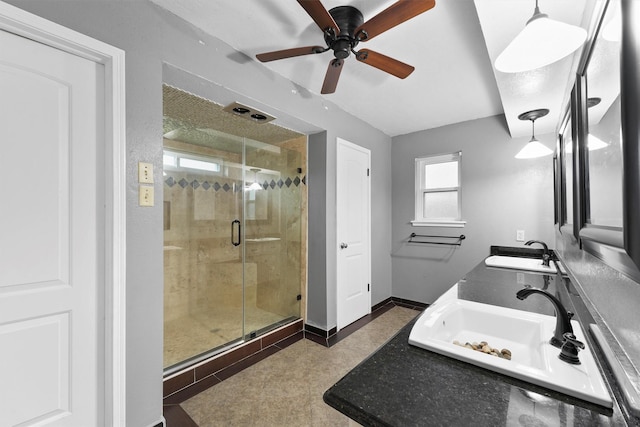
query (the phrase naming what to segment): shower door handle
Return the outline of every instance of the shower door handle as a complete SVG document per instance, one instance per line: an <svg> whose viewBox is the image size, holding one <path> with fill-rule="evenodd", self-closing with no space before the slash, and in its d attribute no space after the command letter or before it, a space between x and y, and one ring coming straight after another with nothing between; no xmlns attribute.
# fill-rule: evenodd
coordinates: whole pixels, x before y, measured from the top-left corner
<svg viewBox="0 0 640 427"><path fill-rule="evenodd" d="M236 219L231 222L231 242L233 246L239 246L241 242L241 223L240 221ZM238 229L237 236L237 240L238 241L234 240L234 225L236 225L237 223L237 231Z"/></svg>

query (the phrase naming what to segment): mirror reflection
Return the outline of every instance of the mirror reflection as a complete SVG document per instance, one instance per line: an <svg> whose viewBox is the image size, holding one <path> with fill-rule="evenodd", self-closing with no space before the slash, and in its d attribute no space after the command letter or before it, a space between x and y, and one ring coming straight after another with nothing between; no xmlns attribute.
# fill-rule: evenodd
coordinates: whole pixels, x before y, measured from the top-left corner
<svg viewBox="0 0 640 427"><path fill-rule="evenodd" d="M602 30L598 34L587 70L587 113L588 119L587 142L588 176L586 176L587 194L587 223L592 225L622 228L622 163L620 89L620 53L621 37L620 0L614 0L609 3L603 22Z"/></svg>
<svg viewBox="0 0 640 427"><path fill-rule="evenodd" d="M573 162L573 154L572 121L570 117L562 132L564 168L563 182L564 190L564 205L565 207L564 216L566 224L573 224L573 187L574 183Z"/></svg>

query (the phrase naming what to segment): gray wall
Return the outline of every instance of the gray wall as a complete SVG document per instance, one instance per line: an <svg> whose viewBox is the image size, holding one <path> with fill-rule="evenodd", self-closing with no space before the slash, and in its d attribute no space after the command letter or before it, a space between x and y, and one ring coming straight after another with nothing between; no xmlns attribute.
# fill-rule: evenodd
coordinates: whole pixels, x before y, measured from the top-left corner
<svg viewBox="0 0 640 427"><path fill-rule="evenodd" d="M309 167L308 182L308 230L309 236L314 235L315 239L309 239L308 246L308 281L307 296L310 301L314 301L314 304L307 304L307 318L312 320L306 320L309 324L326 329L327 321L328 305L326 285L327 281L327 213L325 209L327 197L327 187L323 172L326 168L327 154L327 136L325 132L308 136L308 163Z"/></svg>
<svg viewBox="0 0 640 427"><path fill-rule="evenodd" d="M529 137L511 139L506 127L504 116L495 116L400 136L393 138L392 151L392 181L393 225L392 269L393 296L426 303L431 303L488 255L490 245L523 246L523 242L516 242L516 229L525 230L525 239L542 240L553 246L553 163L550 156L538 159L518 160L513 157L528 141ZM414 217L414 158L419 157L461 151L462 217L468 222L464 228L412 227L409 223ZM466 235L461 247L408 244L407 239L412 232L430 235ZM537 137L550 148L554 145L555 137L550 134Z"/></svg>
<svg viewBox="0 0 640 427"><path fill-rule="evenodd" d="M638 307L640 300L640 284L631 279L580 248L575 238L571 235L571 231L565 226L561 232L556 229L555 233L557 250L572 279L580 288L591 313L605 334L607 341L632 380L636 385L640 380L640 311Z"/></svg>
<svg viewBox="0 0 640 427"><path fill-rule="evenodd" d="M347 129L336 132L327 127L327 132L311 137L309 143L309 170L312 175L309 180L309 294L316 296L313 304L309 303L307 323L325 330L336 327L337 314L336 309L337 290L336 285L336 271L338 245L336 227L336 179L337 136L341 138L371 150L372 224L372 266L371 301L373 306L391 296L391 260L389 256L389 249L391 245L391 138L373 138L365 137L356 129ZM320 317L316 311L319 306L318 298L323 292L326 303L326 314ZM341 122L348 124L357 120L346 113L342 113ZM325 240L325 245L320 245L321 251L317 250L317 242L312 242L313 238ZM318 182L317 174L324 168L324 182ZM326 135L324 147L318 145ZM313 212L317 206L323 212ZM324 275L325 282L320 279Z"/></svg>
<svg viewBox="0 0 640 427"><path fill-rule="evenodd" d="M162 411L163 279L162 203L158 196L162 194L162 101L163 63L171 64L212 83L221 99L213 99L223 104L236 98L277 116L284 123L288 123L286 116L296 116L299 120L290 120L295 130L311 133L326 130L324 159L310 159L311 166L309 188L312 206L324 211L310 226L309 242L311 251L325 252L326 270L318 271L323 264L310 259L309 322L322 327L335 326L335 177L336 137L340 137L372 150L373 171L372 188L381 190L373 193L373 233L376 238L371 261L374 266L373 303L391 296L391 264L389 256L391 215L389 185L391 178L389 163L391 138L334 106L329 99L313 94L271 72L256 61L237 52L227 45L146 1L40 0L8 0L14 5L126 51L127 168L127 425L144 427L158 423ZM152 208L137 207L137 165L139 161L152 162L155 167L156 206ZM321 138L312 138L312 145L324 143Z"/></svg>

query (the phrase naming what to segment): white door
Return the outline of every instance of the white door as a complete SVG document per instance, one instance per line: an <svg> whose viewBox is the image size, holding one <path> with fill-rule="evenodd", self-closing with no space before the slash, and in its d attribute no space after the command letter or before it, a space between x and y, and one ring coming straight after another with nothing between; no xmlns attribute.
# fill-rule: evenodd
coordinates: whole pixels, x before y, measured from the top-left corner
<svg viewBox="0 0 640 427"><path fill-rule="evenodd" d="M370 201L370 150L338 138L337 151L337 237L338 245L337 258L337 330L341 329L371 312L371 299L370 295L371 271L370 254L371 250Z"/></svg>
<svg viewBox="0 0 640 427"><path fill-rule="evenodd" d="M100 424L99 417L105 395L104 352L104 306L98 292L104 292L104 204L104 173L96 153L103 149L104 113L100 107L105 93L97 82L104 81L104 67L94 62L5 31L0 31L0 119L2 134L0 141L0 388L0 426L92 426Z"/></svg>

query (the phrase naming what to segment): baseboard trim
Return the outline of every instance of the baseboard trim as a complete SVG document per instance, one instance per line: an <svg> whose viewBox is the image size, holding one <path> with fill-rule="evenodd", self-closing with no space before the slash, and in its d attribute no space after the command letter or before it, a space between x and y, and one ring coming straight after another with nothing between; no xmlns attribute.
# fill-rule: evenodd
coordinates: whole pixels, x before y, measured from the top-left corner
<svg viewBox="0 0 640 427"><path fill-rule="evenodd" d="M304 337L319 344L327 347L331 347L337 343L395 306L399 306L419 311L423 310L429 305L423 303L394 297L390 297L372 306L371 313L352 323L339 331L335 327L327 331L311 325L304 324Z"/></svg>

